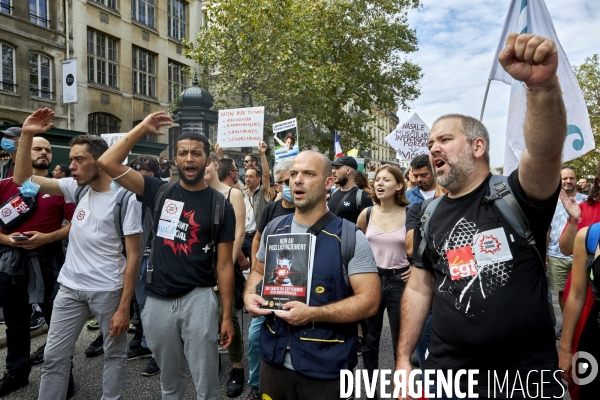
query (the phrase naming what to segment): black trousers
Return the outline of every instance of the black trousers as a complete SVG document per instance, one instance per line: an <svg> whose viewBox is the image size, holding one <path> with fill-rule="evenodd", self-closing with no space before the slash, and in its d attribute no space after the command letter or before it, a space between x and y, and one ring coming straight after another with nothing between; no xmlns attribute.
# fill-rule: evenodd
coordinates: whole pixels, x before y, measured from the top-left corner
<svg viewBox="0 0 600 400"><path fill-rule="evenodd" d="M4 273L0 273L0 297L2 302L6 326L7 347L6 368L17 375L23 374L28 376L31 369L29 361L30 347L30 328L29 324L32 312L27 289L27 275L15 278ZM39 304L48 326L51 320L53 301L58 291L57 277L64 262L64 255L61 248L60 253L39 258L44 285L44 303Z"/></svg>

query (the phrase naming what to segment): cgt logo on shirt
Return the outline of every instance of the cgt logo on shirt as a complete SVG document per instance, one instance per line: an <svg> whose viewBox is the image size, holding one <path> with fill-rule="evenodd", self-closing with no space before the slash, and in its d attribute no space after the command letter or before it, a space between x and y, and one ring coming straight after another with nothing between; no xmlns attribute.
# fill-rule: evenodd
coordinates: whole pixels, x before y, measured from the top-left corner
<svg viewBox="0 0 600 400"><path fill-rule="evenodd" d="M451 279L456 280L472 276L477 275L477 265L474 258L471 246L465 246L455 249L446 251Z"/></svg>

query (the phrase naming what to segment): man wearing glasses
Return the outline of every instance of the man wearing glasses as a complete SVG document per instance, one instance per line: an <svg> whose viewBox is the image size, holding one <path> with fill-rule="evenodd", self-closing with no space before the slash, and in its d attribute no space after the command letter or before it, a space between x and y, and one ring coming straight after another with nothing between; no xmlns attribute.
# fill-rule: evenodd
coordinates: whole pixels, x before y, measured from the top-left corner
<svg viewBox="0 0 600 400"><path fill-rule="evenodd" d="M258 150L262 165L262 182L265 184L261 184L261 176L257 164L257 158L255 154L250 154L245 157L244 162L246 187L242 189L246 208L245 231L245 236L242 248L245 257L250 259L251 255L252 242L256 232L256 228L261 219L262 214L265 207L270 200L269 184L270 178L270 173L266 156L267 144L261 140L258 145Z"/></svg>

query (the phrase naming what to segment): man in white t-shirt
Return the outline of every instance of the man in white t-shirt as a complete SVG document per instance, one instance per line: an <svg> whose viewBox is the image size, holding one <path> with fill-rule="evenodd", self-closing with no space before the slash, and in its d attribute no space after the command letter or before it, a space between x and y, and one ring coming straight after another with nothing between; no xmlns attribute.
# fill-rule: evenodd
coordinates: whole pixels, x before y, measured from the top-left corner
<svg viewBox="0 0 600 400"><path fill-rule="evenodd" d="M111 184L113 180L97 165L97 160L109 147L98 135L81 135L72 139L70 153L72 178L54 179L35 177L32 184L39 185L39 192L55 195L63 195L68 202L75 202L75 192L78 186L89 185L90 189L81 198L74 213L65 263L57 280L61 286L54 302L53 313L53 322L49 330L38 399L62 399L66 398L69 373L77 339L85 323L91 314L96 316L104 336L104 353L103 400L120 399L126 379L127 331L130 319L129 308L140 266L141 233L141 205L132 195L128 203L122 229L127 250L127 261L123 254L123 244L115 226L113 211L118 192ZM30 156L25 149L30 149L34 135L44 133L53 126L49 122L55 113L47 108L35 111L23 124L21 140L24 149L17 157L13 179L17 184L30 185L29 179L32 175Z"/></svg>

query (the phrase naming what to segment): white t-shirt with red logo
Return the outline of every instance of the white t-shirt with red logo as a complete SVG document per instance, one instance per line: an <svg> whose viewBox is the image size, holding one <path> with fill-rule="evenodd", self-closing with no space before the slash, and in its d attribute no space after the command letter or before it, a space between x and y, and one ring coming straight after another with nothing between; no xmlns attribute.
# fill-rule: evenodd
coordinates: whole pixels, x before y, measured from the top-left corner
<svg viewBox="0 0 600 400"><path fill-rule="evenodd" d="M74 290L93 291L113 291L122 288L126 263L123 253L123 245L115 227L113 210L118 194L111 192L97 192L90 188L77 205L73 215L69 237L69 244L64 265L58 278L59 283ZM142 232L141 203L131 196L128 203L126 215L123 226L123 231L126 236ZM59 180L59 185L68 203L75 203L75 192L78 186L76 181L71 178L64 178Z"/></svg>

